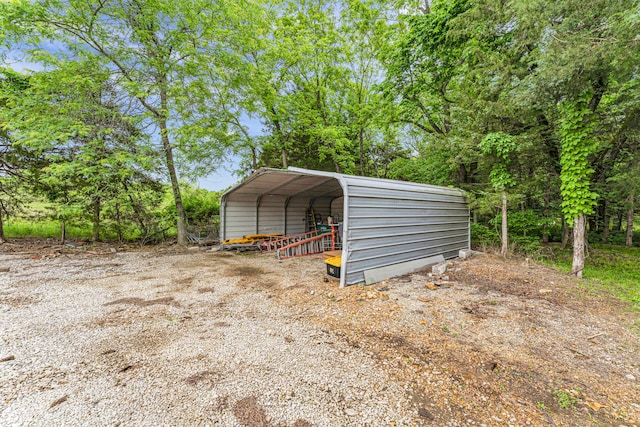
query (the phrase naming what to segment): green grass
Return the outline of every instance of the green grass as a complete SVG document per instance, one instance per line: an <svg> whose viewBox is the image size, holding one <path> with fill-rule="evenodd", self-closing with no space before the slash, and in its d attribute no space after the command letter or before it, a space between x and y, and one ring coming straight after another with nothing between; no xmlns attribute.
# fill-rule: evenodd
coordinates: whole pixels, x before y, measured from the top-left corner
<svg viewBox="0 0 640 427"><path fill-rule="evenodd" d="M609 292L622 301L631 303L635 310L640 310L640 248L632 247L597 244L592 244L585 260L585 268L583 272L584 282L587 286ZM554 246L552 255L546 262L564 272L570 273L572 260L572 251L570 247L564 250Z"/></svg>
<svg viewBox="0 0 640 427"><path fill-rule="evenodd" d="M557 390L552 393L556 402L560 408L565 409L574 409L576 405L577 401L572 395L564 391L561 390Z"/></svg>
<svg viewBox="0 0 640 427"><path fill-rule="evenodd" d="M18 219L12 218L10 221L4 224L5 237L10 238L60 238L61 232L61 226L59 221L49 220L30 221L25 219ZM92 235L91 228L86 226L72 224L66 226L66 235L68 239L89 239Z"/></svg>

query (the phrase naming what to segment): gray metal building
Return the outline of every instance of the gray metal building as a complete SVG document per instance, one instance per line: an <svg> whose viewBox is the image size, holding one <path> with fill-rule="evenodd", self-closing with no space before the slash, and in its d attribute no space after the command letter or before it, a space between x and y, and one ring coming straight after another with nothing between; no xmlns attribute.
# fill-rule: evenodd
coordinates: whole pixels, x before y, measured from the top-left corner
<svg viewBox="0 0 640 427"><path fill-rule="evenodd" d="M297 234L305 231L306 210L312 209L324 218L331 215L341 219L343 235L343 244L340 286L365 282L365 272L377 270L385 277L408 273L417 261L433 259L440 255L446 259L457 256L460 249L470 249L469 209L462 190L392 180L362 177L290 167L286 170L262 168L223 194L221 201L221 239L238 238L248 234L271 233Z"/></svg>

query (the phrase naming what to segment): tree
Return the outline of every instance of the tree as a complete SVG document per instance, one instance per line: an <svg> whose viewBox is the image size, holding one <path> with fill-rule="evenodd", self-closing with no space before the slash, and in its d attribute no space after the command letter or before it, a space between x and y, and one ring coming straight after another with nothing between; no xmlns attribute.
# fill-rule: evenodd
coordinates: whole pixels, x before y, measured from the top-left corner
<svg viewBox="0 0 640 427"><path fill-rule="evenodd" d="M55 0L40 0L16 2L5 7L19 8L28 13L4 15L13 18L10 25L16 28L34 22L34 35L50 37L64 44L61 54L79 58L99 57L107 61L120 86L140 108L140 113L154 125L153 135L159 139L164 162L164 170L171 184L173 194L179 243L186 243L185 217L178 176L176 154L185 154L197 146L200 159L209 147L218 155L220 141L206 138L200 146L189 130L188 118L181 115L186 109L183 104L190 101L184 94L185 81L193 88L198 86L193 83L201 78L198 67L202 62L203 43L208 45L207 53L226 54L220 42L220 31L225 21L226 10L223 5L202 0L196 1L157 0L150 1L134 0L117 1ZM40 39L31 37L29 42L37 46ZM210 61L216 63L216 57L209 56Z"/></svg>
<svg viewBox="0 0 640 427"><path fill-rule="evenodd" d="M501 256L506 257L508 253L508 234L507 211L507 189L515 183L511 175L508 170L512 153L518 149L513 136L501 133L491 133L486 135L480 143L480 147L485 155L490 155L494 157L496 161L491 170L490 178L493 188L501 193L501 238L502 242L501 251Z"/></svg>
<svg viewBox="0 0 640 427"><path fill-rule="evenodd" d="M67 61L53 61L50 65L51 70L33 73L29 76L28 85L17 88L6 87L2 92L8 107L0 115L13 136L15 147L37 154L40 160L39 170L30 174L34 190L44 194L50 201L58 203L58 215L62 223L62 239L64 240L64 225L67 220L86 212L93 222L93 240L100 239L101 213L103 205L110 202L123 187L126 180L138 179L148 171L151 158L151 151L139 129L140 122L128 115L116 85L110 78L110 74L99 62Z"/></svg>
<svg viewBox="0 0 640 427"><path fill-rule="evenodd" d="M28 86L28 79L20 74L8 69L0 69L0 243L6 242L4 230L3 216L7 216L18 209L21 203L19 192L20 184L24 181L26 171L31 167L35 166L33 157L22 147L16 145L4 118L9 110L7 94L9 92L22 90Z"/></svg>

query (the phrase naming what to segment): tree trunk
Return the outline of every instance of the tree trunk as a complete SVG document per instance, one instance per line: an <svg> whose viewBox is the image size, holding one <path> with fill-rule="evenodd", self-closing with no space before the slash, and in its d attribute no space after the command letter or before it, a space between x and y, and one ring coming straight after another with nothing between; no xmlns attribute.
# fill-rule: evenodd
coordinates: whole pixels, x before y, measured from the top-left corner
<svg viewBox="0 0 640 427"><path fill-rule="evenodd" d="M99 241L100 231L100 197L95 197L92 203L93 207L93 224L92 237L92 241L95 242Z"/></svg>
<svg viewBox="0 0 640 427"><path fill-rule="evenodd" d="M65 219L61 220L61 238L60 243L63 244L65 243L66 239L66 230Z"/></svg>
<svg viewBox="0 0 640 427"><path fill-rule="evenodd" d="M543 217L545 220L543 226L542 243L546 244L549 243L548 224L548 215L550 200L550 177L548 174L545 185L545 193L543 209Z"/></svg>
<svg viewBox="0 0 640 427"><path fill-rule="evenodd" d="M562 236L561 247L562 249L566 249L567 246L569 241L571 230L571 229L564 219L563 217L562 224L562 228L563 232Z"/></svg>
<svg viewBox="0 0 640 427"><path fill-rule="evenodd" d="M161 139L165 155L166 166L169 173L177 216L176 227L177 225L177 243L184 246L187 242L186 237L186 221L176 169L173 155L172 146L169 139L167 125L167 119L164 115L157 117L160 130ZM163 114L168 110L166 89L165 85L161 84L160 91L161 106Z"/></svg>
<svg viewBox="0 0 640 427"><path fill-rule="evenodd" d="M583 277L583 273L585 260L585 238L586 218L583 213L574 220L574 229L573 234L574 238L573 249L573 260L571 274L581 278Z"/></svg>
<svg viewBox="0 0 640 427"><path fill-rule="evenodd" d="M258 159L257 151L256 147L252 146L249 148L251 149L252 161L252 171L253 171L257 170L258 166Z"/></svg>
<svg viewBox="0 0 640 427"><path fill-rule="evenodd" d="M608 207L608 203L607 205L606 201L603 207L603 218L602 239L602 243L608 243L609 234L610 230L610 216Z"/></svg>
<svg viewBox="0 0 640 427"><path fill-rule="evenodd" d="M473 213L473 223L477 224L478 222L478 212L474 210Z"/></svg>
<svg viewBox="0 0 640 427"><path fill-rule="evenodd" d="M147 226L144 221L143 213L140 209L140 207L129 192L128 186L125 185L125 190L127 193L129 199L137 221L140 227L140 230L144 233L145 238L149 237L149 230Z"/></svg>
<svg viewBox="0 0 640 427"><path fill-rule="evenodd" d="M274 117L273 122L276 131L276 135L280 144L281 148L281 153L282 159L283 169L288 169L288 157L287 152L285 147L285 143L280 121L276 119L277 115L276 109L272 106L270 110Z"/></svg>
<svg viewBox="0 0 640 427"><path fill-rule="evenodd" d="M365 165L364 154L364 133L363 128L364 127L360 126L359 131L359 146L360 174L361 176L365 176L365 170L364 163Z"/></svg>
<svg viewBox="0 0 640 427"><path fill-rule="evenodd" d="M4 231L3 218L3 213L1 209L0 212L0 244L4 243L7 241L5 237Z"/></svg>
<svg viewBox="0 0 640 427"><path fill-rule="evenodd" d="M623 214L622 210L619 210L616 215L616 223L614 226L614 231L621 231L623 219Z"/></svg>
<svg viewBox="0 0 640 427"><path fill-rule="evenodd" d="M634 211L634 196L632 195L629 197L631 206L627 212L627 220L626 241L625 245L632 248L633 240L633 233Z"/></svg>
<svg viewBox="0 0 640 427"><path fill-rule="evenodd" d="M506 258L508 250L508 237L507 214L507 196L506 191L502 190L502 222L501 226L502 232L502 238L501 255Z"/></svg>
<svg viewBox="0 0 640 427"><path fill-rule="evenodd" d="M121 204L117 203L115 205L115 209L116 229L118 242L122 242L122 227L121 222L120 205Z"/></svg>
<svg viewBox="0 0 640 427"><path fill-rule="evenodd" d="M285 147L282 147L282 149L281 153L282 157L283 169L287 169L288 167L288 157L287 152Z"/></svg>

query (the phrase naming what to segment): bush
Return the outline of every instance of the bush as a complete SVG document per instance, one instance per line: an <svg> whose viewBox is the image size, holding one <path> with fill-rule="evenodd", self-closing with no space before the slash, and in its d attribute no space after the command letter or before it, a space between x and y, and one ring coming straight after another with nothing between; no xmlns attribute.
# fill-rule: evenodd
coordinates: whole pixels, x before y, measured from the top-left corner
<svg viewBox="0 0 640 427"><path fill-rule="evenodd" d="M494 229L492 229L485 225L478 223L473 223L473 221L470 225L471 237L471 242L473 246L479 246L483 245L490 246L498 246L500 243L500 237Z"/></svg>
<svg viewBox="0 0 640 427"><path fill-rule="evenodd" d="M626 242L626 231L610 231L608 239L608 244L620 246L624 246ZM591 244L597 244L602 243L602 232L588 232L588 242ZM640 231L633 231L633 247L640 247Z"/></svg>

